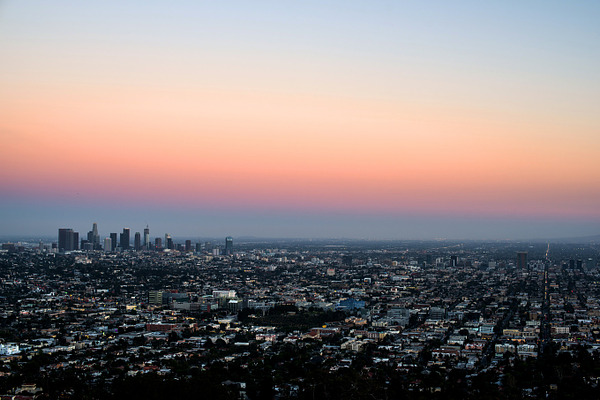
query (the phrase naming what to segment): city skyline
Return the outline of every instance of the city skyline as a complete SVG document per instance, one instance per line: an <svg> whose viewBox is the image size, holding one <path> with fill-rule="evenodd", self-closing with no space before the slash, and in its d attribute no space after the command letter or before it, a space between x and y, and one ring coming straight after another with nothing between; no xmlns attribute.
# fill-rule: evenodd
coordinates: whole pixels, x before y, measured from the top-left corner
<svg viewBox="0 0 600 400"><path fill-rule="evenodd" d="M93 220L114 233L127 226L141 233L146 225L179 236L220 237L231 236L382 239L519 239L597 235L600 231L600 123L595 105L600 104L600 51L598 47L600 6L594 2L481 4L470 2L418 4L389 2L346 2L287 4L273 2L216 4L212 3L104 2L100 5L70 1L47 2L2 2L0 92L0 235L54 235L58 227L69 226L84 234Z"/></svg>
<svg viewBox="0 0 600 400"><path fill-rule="evenodd" d="M92 225L92 230L88 232L86 236L81 235L81 242L79 232L71 228L58 228L58 240L52 240L50 246L41 239L37 245L40 250L44 249L62 253L81 250L86 251L94 251L98 250L106 252L125 252L132 251L136 252L145 251L181 250L187 252L198 252L202 249L213 251L213 244L209 241L193 241L184 237L174 241L169 233L164 234L164 244L160 235L154 237L154 242L151 241L150 230L148 224L144 230L143 243L141 232L136 231L132 239L130 227L123 227L122 233L112 232L105 234L101 245L98 225L95 221ZM234 255L234 240L230 235L224 238L225 246L215 245L214 249L218 249L215 254L219 255L219 251L222 247L225 255Z"/></svg>
<svg viewBox="0 0 600 400"><path fill-rule="evenodd" d="M47 245L52 243L60 244L61 231L71 231L77 238L81 251L84 243L90 243L94 250L99 249L106 249L107 242L113 251L120 246L122 236L127 232L130 246L127 250L135 249L135 236L139 235L140 245L146 249L156 247L161 247L169 241L174 245L180 245L192 241L196 243L211 243L216 240L219 244L222 240L234 239L234 237L226 233L220 235L216 234L193 232L181 232L163 227L151 233L148 225L142 230L138 230L127 227L117 227L113 224L108 228L98 230L98 222L92 222L92 230L85 233L86 227L78 225L74 228L63 223L51 233L43 232L37 232L21 234L15 233L0 236L0 240L7 242L28 243L35 246L39 241ZM581 243L596 242L600 239L600 235L593 232L587 235L541 236L493 238L480 237L476 238L461 238L449 236L432 237L413 235L408 238L399 238L379 236L367 237L337 236L299 236L291 237L279 235L270 236L259 236L252 234L235 235L235 240L250 243L258 242L281 241L301 242L305 240L326 243L334 243L338 241L358 243L362 241L385 242L426 242L430 241L469 242L515 242L544 243L548 242L557 243ZM58 229L58 241L56 229Z"/></svg>

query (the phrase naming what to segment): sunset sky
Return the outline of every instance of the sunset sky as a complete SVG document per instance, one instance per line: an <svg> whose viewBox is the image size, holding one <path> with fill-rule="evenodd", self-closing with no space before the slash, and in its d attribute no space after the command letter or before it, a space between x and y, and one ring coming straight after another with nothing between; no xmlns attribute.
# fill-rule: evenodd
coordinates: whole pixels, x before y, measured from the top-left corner
<svg viewBox="0 0 600 400"><path fill-rule="evenodd" d="M0 235L54 235L61 226L85 232L97 221L102 238L127 226L139 232L149 223L152 236L232 236L394 239L461 238L486 239L562 237L600 234L600 4L596 1L456 1L45 1L4 0L0 4Z"/></svg>

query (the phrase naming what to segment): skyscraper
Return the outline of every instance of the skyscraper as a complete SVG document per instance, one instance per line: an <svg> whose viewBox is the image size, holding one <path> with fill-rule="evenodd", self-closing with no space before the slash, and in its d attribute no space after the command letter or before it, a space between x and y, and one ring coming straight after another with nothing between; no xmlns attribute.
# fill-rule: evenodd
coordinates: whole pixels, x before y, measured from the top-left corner
<svg viewBox="0 0 600 400"><path fill-rule="evenodd" d="M134 239L134 250L136 251L140 251L142 246L141 243L141 236L140 232L135 232Z"/></svg>
<svg viewBox="0 0 600 400"><path fill-rule="evenodd" d="M174 247L172 238L170 234L166 233L165 235L164 248L172 250Z"/></svg>
<svg viewBox="0 0 600 400"><path fill-rule="evenodd" d="M104 239L104 250L105 252L109 252L112 251L112 241L110 237L108 237Z"/></svg>
<svg viewBox="0 0 600 400"><path fill-rule="evenodd" d="M526 252L517 252L517 268L523 270L527 269L528 263L527 264L527 259L528 253Z"/></svg>
<svg viewBox="0 0 600 400"><path fill-rule="evenodd" d="M60 252L70 251L78 249L78 239L79 241L78 233L73 231L73 229L69 228L60 228L58 232L58 248Z"/></svg>
<svg viewBox="0 0 600 400"><path fill-rule="evenodd" d="M72 229L64 228L59 228L58 233L58 247L59 251L65 251L68 241L70 244L70 240L68 239L69 231L73 232L72 231Z"/></svg>
<svg viewBox="0 0 600 400"><path fill-rule="evenodd" d="M452 267L456 267L458 264L458 256L454 255L453 254L450 258L450 266Z"/></svg>
<svg viewBox="0 0 600 400"><path fill-rule="evenodd" d="M130 247L130 229L128 228L123 228L123 233L120 234L120 246L122 250L128 250Z"/></svg>
<svg viewBox="0 0 600 400"><path fill-rule="evenodd" d="M150 234L148 224L145 229L144 227L144 240L143 245L145 246L146 250L150 250L151 246L150 239Z"/></svg>
<svg viewBox="0 0 600 400"><path fill-rule="evenodd" d="M233 238L229 236L225 238L225 255L232 255L233 253Z"/></svg>
<svg viewBox="0 0 600 400"><path fill-rule="evenodd" d="M118 243L117 238L117 233L110 233L111 245L111 251L115 251Z"/></svg>
<svg viewBox="0 0 600 400"><path fill-rule="evenodd" d="M97 223L94 222L93 225L92 230L88 232L87 237L88 242L91 243L94 250L98 250L100 247L100 237L98 233Z"/></svg>

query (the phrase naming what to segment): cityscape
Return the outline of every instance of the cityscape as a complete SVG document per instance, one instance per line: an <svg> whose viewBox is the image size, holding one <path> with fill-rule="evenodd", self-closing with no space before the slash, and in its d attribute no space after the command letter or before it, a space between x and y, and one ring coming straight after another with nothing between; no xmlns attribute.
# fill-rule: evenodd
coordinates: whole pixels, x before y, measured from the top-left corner
<svg viewBox="0 0 600 400"><path fill-rule="evenodd" d="M85 237L69 228L59 228L55 242L3 243L0 254L1 288L0 388L3 398L42 399L215 397L225 399L464 398L597 398L600 394L600 239L583 243L451 241L260 240L239 242L228 236L219 242L179 240L168 235L151 238L149 227L131 237L129 228L101 237L96 222Z"/></svg>
<svg viewBox="0 0 600 400"><path fill-rule="evenodd" d="M83 239L79 240L79 232L75 232L70 228L60 228L58 232L58 241L51 244L51 251L65 252L77 250L103 250L106 252L118 252L130 250L139 251L144 251L148 250L157 251L167 251L176 250L188 252L194 251L199 253L203 250L207 250L214 255L220 255L221 247L211 249L209 243L194 243L192 249L192 240L187 240L183 243L175 243L170 234L165 233L164 238L164 242L162 237L156 237L152 242L150 239L150 230L148 226L143 230L143 241L141 232L135 232L133 243L131 247L131 235L130 228L124 228L121 233L112 233L101 241L100 236L98 232L97 223L93 223L92 230L87 233L87 239ZM233 237L226 237L223 252L224 255L233 255ZM45 249L44 244L40 242L40 249Z"/></svg>
<svg viewBox="0 0 600 400"><path fill-rule="evenodd" d="M196 399L253 400L600 399L600 1L527 1L511 2L371 0L292 1L2 0L0 8L0 400L132 400Z"/></svg>

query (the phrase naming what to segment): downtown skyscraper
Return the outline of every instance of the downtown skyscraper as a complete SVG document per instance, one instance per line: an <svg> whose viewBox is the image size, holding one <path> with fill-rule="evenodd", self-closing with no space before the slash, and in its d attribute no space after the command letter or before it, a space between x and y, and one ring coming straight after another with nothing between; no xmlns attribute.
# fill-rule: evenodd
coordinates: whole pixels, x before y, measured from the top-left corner
<svg viewBox="0 0 600 400"><path fill-rule="evenodd" d="M148 225L144 229L143 245L144 245L146 250L148 250L151 248L150 237L150 231Z"/></svg>
<svg viewBox="0 0 600 400"><path fill-rule="evenodd" d="M87 241L92 244L93 249L96 250L100 249L100 236L98 232L97 224L98 223L94 222L92 228L92 230L88 232L87 237Z"/></svg>
<svg viewBox="0 0 600 400"><path fill-rule="evenodd" d="M123 228L123 232L120 235L120 246L122 250L128 250L130 247L130 229L128 228Z"/></svg>
<svg viewBox="0 0 600 400"><path fill-rule="evenodd" d="M77 250L79 247L79 233L74 231L70 228L60 228L58 232L58 248L61 252Z"/></svg>

